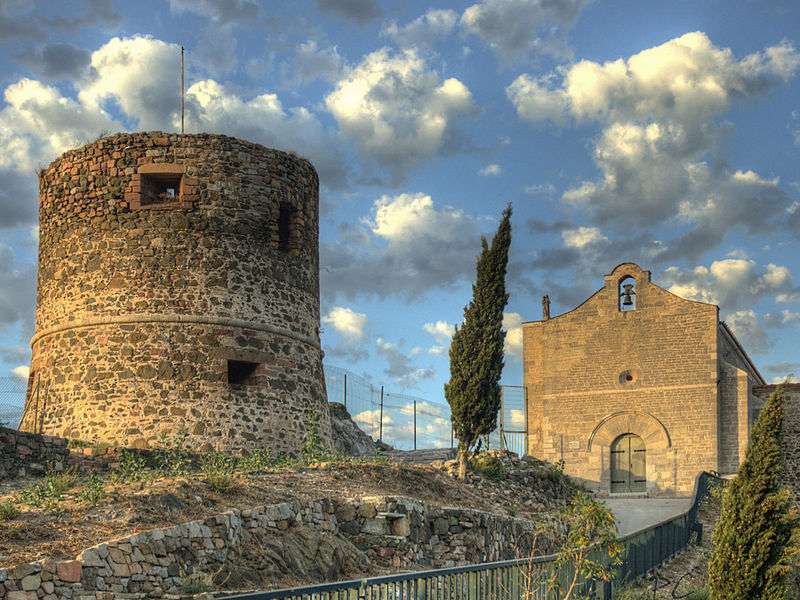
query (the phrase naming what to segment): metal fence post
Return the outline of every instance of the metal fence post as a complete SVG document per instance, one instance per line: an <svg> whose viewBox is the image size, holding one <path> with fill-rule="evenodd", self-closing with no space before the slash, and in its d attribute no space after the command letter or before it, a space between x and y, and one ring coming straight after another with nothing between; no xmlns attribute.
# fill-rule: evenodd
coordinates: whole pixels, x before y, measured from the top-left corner
<svg viewBox="0 0 800 600"><path fill-rule="evenodd" d="M382 442L383 418L383 406L384 388L382 384L381 388L380 403L380 411L379 434L379 442Z"/></svg>
<svg viewBox="0 0 800 600"><path fill-rule="evenodd" d="M417 420L416 403L416 399L414 399L413 404L413 412L414 410L413 419L413 434L414 450L418 449L417 448Z"/></svg>
<svg viewBox="0 0 800 600"><path fill-rule="evenodd" d="M346 410L347 408L347 375L345 372L344 377L344 404Z"/></svg>
<svg viewBox="0 0 800 600"><path fill-rule="evenodd" d="M500 449L501 451L505 450L504 435L504 405L505 387L500 388L501 393L500 402L499 424L500 438Z"/></svg>

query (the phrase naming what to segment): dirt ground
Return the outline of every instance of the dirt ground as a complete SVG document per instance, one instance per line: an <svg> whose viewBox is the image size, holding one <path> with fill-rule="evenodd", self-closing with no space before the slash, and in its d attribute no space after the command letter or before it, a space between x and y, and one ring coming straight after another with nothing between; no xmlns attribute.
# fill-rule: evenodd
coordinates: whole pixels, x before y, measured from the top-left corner
<svg viewBox="0 0 800 600"><path fill-rule="evenodd" d="M310 467L267 470L237 475L234 489L226 493L217 492L202 473L179 477L150 478L143 481L112 482L109 471L99 476L105 496L94 505L84 496L91 483L87 474L79 476L76 485L45 505L35 506L25 502L24 488L48 482L46 478L0 481L0 510L0 540L0 569L45 558L67 559L76 557L83 549L111 539L209 516L234 508L242 509L300 498L392 496L408 496L434 505L467 507L536 520L560 508L575 493L549 466L502 457L508 474L501 482L471 472L465 482L452 477L453 464L414 465L367 463L323 463Z"/></svg>

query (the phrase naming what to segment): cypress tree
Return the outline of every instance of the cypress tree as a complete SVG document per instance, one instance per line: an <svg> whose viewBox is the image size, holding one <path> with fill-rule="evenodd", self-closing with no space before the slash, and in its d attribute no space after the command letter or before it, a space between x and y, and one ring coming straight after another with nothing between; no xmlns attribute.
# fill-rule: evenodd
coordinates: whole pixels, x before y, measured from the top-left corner
<svg viewBox="0 0 800 600"><path fill-rule="evenodd" d="M477 261L476 281L473 287L473 300L464 308L464 319L460 328L456 326L449 351L451 376L444 388L445 397L450 406L454 434L458 439L459 477L463 479L466 475L469 450L481 435L486 435L495 429L500 402L500 388L498 384L503 366L504 333L502 329L503 311L509 298L505 290L505 278L511 235L510 217L512 213L510 204L502 213L502 218L490 247L485 237L481 238L482 250Z"/></svg>
<svg viewBox="0 0 800 600"><path fill-rule="evenodd" d="M709 564L709 579L711 598L715 600L735 600L752 599L776 600L785 598L788 573L790 569L789 554L794 522L788 490L780 485L782 424L783 420L783 387L779 386L770 397L761 412L753 429L750 446L734 480L730 483L723 496L721 517L713 536L715 548Z"/></svg>

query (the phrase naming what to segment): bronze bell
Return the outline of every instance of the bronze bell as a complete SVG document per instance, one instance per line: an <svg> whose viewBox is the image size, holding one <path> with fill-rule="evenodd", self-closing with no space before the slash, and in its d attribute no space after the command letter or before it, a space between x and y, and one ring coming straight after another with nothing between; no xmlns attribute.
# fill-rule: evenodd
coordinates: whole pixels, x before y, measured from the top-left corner
<svg viewBox="0 0 800 600"><path fill-rule="evenodd" d="M625 306L633 306L633 300L631 296L636 294L633 290L633 284L623 284L624 291L622 293L623 298L622 305Z"/></svg>

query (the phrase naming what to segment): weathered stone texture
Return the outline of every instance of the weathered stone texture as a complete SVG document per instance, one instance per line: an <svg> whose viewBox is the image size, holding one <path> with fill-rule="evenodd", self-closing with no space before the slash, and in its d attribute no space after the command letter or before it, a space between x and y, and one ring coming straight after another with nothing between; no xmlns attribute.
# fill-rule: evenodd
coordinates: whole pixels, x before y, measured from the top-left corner
<svg viewBox="0 0 800 600"><path fill-rule="evenodd" d="M631 263L622 263L605 279L605 286L576 309L550 319L523 324L524 381L528 391L528 453L552 462L563 460L567 472L602 494L610 491L610 446L617 437L630 432L644 439L646 450L646 488L649 495L690 496L697 473L702 470L720 470L727 455L737 465L742 441L739 412L738 370L731 366L733 382L723 378L723 385L733 385L732 403L723 407L733 414L731 429L720 439L718 382L723 361L718 352L719 323L717 306L683 299L651 283L650 273ZM635 279L635 310L620 310L620 281L629 276ZM745 365L744 414L748 405L748 375L752 384L762 380L748 361L736 359ZM744 416L744 445L750 429Z"/></svg>
<svg viewBox="0 0 800 600"><path fill-rule="evenodd" d="M39 431L67 437L146 445L187 430L194 448L244 449L267 444L275 450L296 453L311 411L316 411L323 440L331 442L319 338L318 235L318 176L305 159L226 136L152 133L117 134L65 154L40 173L40 236L36 331L32 344L31 382L39 376L48 389L47 400L27 413L22 427ZM247 382L235 386L228 383L228 360L259 364ZM143 190L160 180L179 181L163 204L150 204Z"/></svg>
<svg viewBox="0 0 800 600"><path fill-rule="evenodd" d="M789 488L794 503L800 506L800 384L796 383L785 384L784 395L784 420L782 430L782 459L781 482ZM778 385L765 385L756 387L754 391L762 402L766 402L769 397L776 389Z"/></svg>
<svg viewBox="0 0 800 600"><path fill-rule="evenodd" d="M479 511L426 505L410 498L382 497L361 500L338 498L298 500L244 510L233 510L204 519L124 537L83 550L76 560L58 562L48 559L0 571L0 597L20 590L33 596L64 600L91 596L107 600L155 597L180 593L186 578L222 573L220 579L243 568L277 579L288 574L332 578L340 575L333 563L351 560L363 569L370 564L387 569L407 569L416 564L438 568L515 558L527 549L519 544L534 527L533 522ZM308 548L327 541L330 551L311 558L317 563L309 566ZM252 557L248 556L247 547L259 548ZM348 548L350 556L341 556L343 550Z"/></svg>
<svg viewBox="0 0 800 600"><path fill-rule="evenodd" d="M0 479L44 474L49 468L60 472L66 468L69 458L69 452L66 439L20 431L0 426Z"/></svg>

